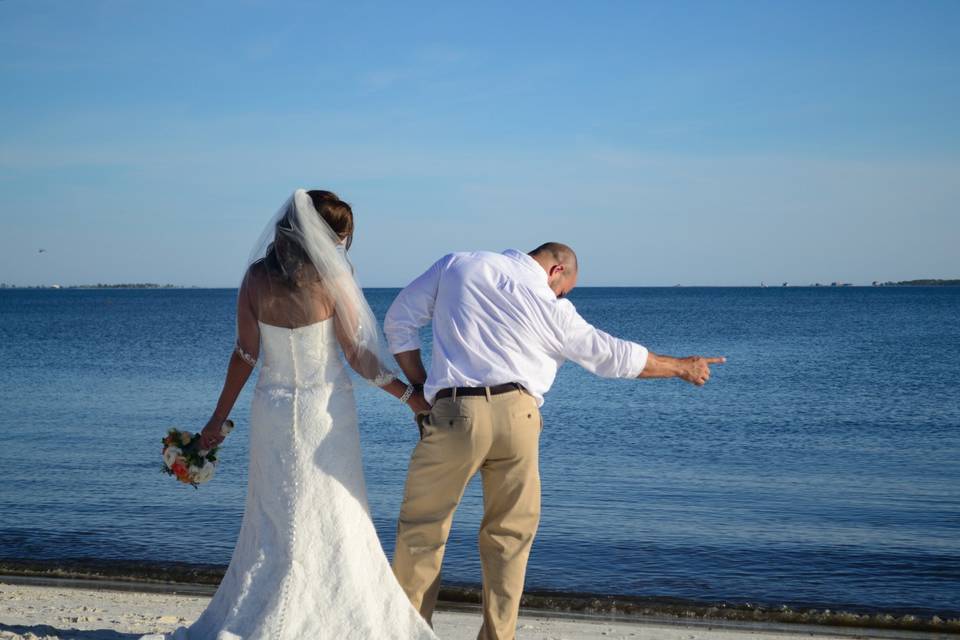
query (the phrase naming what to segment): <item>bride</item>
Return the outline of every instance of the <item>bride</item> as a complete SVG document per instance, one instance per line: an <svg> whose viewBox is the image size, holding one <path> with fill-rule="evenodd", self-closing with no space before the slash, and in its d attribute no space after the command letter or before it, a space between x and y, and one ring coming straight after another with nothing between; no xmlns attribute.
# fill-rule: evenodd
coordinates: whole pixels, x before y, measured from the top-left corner
<svg viewBox="0 0 960 640"><path fill-rule="evenodd" d="M366 500L354 395L339 353L363 377L410 405L414 411L429 409L421 395L391 375L381 355L378 325L352 274L346 255L353 237L352 208L331 192L297 190L272 220L253 253L238 294L236 347L229 364L225 383L213 417L201 433L204 449L221 442L220 429L258 360L261 366L250 413L250 455L247 498L240 533L229 567L210 604L193 625L164 636L145 636L178 640L323 639L437 639L394 578L373 526Z"/></svg>

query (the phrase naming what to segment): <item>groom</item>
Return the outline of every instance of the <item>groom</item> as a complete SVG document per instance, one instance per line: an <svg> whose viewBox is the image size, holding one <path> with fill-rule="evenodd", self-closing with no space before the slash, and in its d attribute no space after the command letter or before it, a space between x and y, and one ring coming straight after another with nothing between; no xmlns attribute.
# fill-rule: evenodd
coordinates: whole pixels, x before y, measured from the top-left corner
<svg viewBox="0 0 960 640"><path fill-rule="evenodd" d="M436 602L442 559L454 512L471 477L479 470L483 479L484 514L479 537L483 582L483 621L478 640L513 640L527 561L541 512L537 446L542 425L539 410L561 364L569 359L598 375L611 378L678 378L702 386L710 377L709 365L722 363L724 358L677 358L654 354L641 345L610 336L587 323L565 297L576 286L578 271L577 257L571 247L551 241L526 254L518 251L452 253L440 259L399 294L387 313L384 328L391 349L410 383L422 386L424 406L433 405L421 419L421 438L411 458L399 520L393 567L398 580L415 607L429 622ZM422 364L418 329L433 320L433 358L429 377Z"/></svg>

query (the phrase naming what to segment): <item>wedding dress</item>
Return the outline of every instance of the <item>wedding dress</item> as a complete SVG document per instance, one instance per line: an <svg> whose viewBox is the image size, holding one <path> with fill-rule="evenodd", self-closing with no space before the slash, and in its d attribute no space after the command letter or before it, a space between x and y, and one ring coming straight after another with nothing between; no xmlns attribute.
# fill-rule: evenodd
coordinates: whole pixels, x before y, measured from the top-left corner
<svg viewBox="0 0 960 640"><path fill-rule="evenodd" d="M211 603L193 625L164 636L145 636L173 640L337 639L378 640L437 639L433 632L411 604L395 579L381 547L369 511L363 474L355 403L351 382L340 356L332 318L297 328L283 328L259 322L261 371L255 388L250 417L250 456L247 499L240 534L229 567Z"/></svg>

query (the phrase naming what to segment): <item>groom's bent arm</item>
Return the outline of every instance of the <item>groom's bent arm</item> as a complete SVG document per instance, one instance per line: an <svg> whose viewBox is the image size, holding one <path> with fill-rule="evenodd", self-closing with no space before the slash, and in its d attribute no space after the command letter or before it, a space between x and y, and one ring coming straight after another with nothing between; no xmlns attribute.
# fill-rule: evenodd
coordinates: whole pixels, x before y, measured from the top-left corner
<svg viewBox="0 0 960 640"><path fill-rule="evenodd" d="M435 263L430 268L401 291L388 310L384 323L384 332L387 338L390 350L394 354L398 364L410 383L420 385L425 383L427 375L421 359L419 329L431 321L435 305L443 265L448 257L445 257Z"/></svg>
<svg viewBox="0 0 960 640"><path fill-rule="evenodd" d="M421 387L426 383L427 375L423 364L420 349L393 354L400 368L406 377L410 384Z"/></svg>

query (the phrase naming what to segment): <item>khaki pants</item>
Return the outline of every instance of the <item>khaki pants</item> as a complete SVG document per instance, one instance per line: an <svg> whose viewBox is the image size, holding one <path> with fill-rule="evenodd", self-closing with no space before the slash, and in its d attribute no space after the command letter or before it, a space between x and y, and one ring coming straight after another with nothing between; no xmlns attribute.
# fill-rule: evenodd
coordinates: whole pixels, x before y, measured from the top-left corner
<svg viewBox="0 0 960 640"><path fill-rule="evenodd" d="M538 466L538 445L542 422L536 401L524 391L512 391L492 396L467 396L439 399L423 423L423 437L412 453L399 520L393 568L400 585L427 621L431 619L440 584L441 565L452 518L470 478L479 470L483 481L484 515L479 535L479 546L483 575L483 621L478 640L513 640L528 557L540 515L540 482Z"/></svg>

